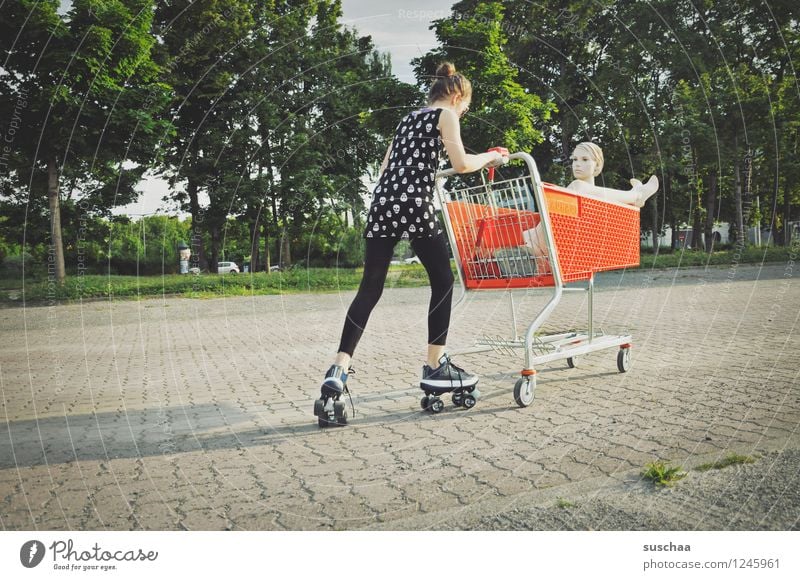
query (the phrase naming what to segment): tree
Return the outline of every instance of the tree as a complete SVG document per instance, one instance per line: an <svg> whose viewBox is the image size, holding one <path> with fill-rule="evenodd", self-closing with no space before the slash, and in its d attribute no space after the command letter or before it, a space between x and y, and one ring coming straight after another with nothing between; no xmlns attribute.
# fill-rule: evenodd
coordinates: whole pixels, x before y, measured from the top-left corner
<svg viewBox="0 0 800 580"><path fill-rule="evenodd" d="M520 150L528 151L544 139L542 127L555 109L554 104L542 100L535 92L525 88L518 82L519 68L512 63L504 52L507 39L504 29L504 6L499 2L462 1L454 5L451 17L434 21L433 28L440 46L427 54L413 61L420 87L427 87L439 63L443 61L453 61L458 71L470 79L474 87L470 112L461 125L464 144L476 151L483 151L492 146L501 145L513 151Z"/></svg>
<svg viewBox="0 0 800 580"><path fill-rule="evenodd" d="M4 7L0 21L5 57L2 91L11 98L3 100L2 119L11 119L3 132L14 137L5 161L4 191L27 192L28 200L47 192L49 203L50 237L53 274L59 282L65 279L64 252L61 231L62 186L67 183L71 192L78 192L85 212L107 213L115 205L128 203L137 195L134 188L154 154L156 140L168 128L155 117L166 101L168 87L158 81L159 69L150 56L154 40L150 32L153 13L153 0L75 0L64 19L56 12L60 2L21 0Z"/></svg>

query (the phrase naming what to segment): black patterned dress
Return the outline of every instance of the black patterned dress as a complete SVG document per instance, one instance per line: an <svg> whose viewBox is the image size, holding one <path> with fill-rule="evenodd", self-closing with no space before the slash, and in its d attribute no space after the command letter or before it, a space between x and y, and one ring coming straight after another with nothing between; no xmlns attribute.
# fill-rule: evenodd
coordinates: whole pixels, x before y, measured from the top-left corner
<svg viewBox="0 0 800 580"><path fill-rule="evenodd" d="M434 210L433 199L433 189L435 185L435 177L442 151L442 141L438 126L441 110L428 107L411 113L402 119L396 130L388 163L374 191L364 234L364 238L393 238L408 239L439 236L442 231Z"/></svg>

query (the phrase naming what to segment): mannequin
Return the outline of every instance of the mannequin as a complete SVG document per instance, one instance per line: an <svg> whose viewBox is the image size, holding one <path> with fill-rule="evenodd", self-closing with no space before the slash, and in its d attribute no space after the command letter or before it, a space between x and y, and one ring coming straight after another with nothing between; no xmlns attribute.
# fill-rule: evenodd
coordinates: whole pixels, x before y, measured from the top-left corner
<svg viewBox="0 0 800 580"><path fill-rule="evenodd" d="M657 178L654 174L645 184L633 177L630 181L632 186L631 190L626 191L596 186L594 180L602 171L604 163L602 149L594 143L584 142L576 146L571 157L574 180L566 187L582 194L591 195L609 201L614 201L636 206L641 208L649 197L657 191L659 183Z"/></svg>
<svg viewBox="0 0 800 580"><path fill-rule="evenodd" d="M602 171L604 163L602 149L594 143L584 142L577 145L571 157L574 180L566 187L576 192L608 201L613 201L635 206L641 208L649 197L657 191L659 183L656 176L652 175L645 184L633 177L630 181L632 186L631 190L626 191L602 187L595 185L594 180ZM536 258L537 268L540 273L550 272L549 266L546 259L547 249L544 231L540 224L533 228L523 232L523 238L528 248L528 252Z"/></svg>

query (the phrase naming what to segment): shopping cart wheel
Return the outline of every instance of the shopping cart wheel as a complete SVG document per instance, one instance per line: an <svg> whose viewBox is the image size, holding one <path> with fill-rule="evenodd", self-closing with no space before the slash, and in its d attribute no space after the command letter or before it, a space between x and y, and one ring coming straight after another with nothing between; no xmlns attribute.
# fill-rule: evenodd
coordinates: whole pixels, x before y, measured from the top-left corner
<svg viewBox="0 0 800 580"><path fill-rule="evenodd" d="M514 389L514 396L515 400L520 407L527 407L533 402L535 394L536 382L535 375L528 377L521 377L516 383Z"/></svg>
<svg viewBox="0 0 800 580"><path fill-rule="evenodd" d="M567 358L567 363L569 368L576 368L578 365L579 358L577 357L571 357Z"/></svg>
<svg viewBox="0 0 800 580"><path fill-rule="evenodd" d="M617 360L617 364L619 372L623 373L628 371L630 366L630 361L631 357L630 348L621 348L618 352Z"/></svg>

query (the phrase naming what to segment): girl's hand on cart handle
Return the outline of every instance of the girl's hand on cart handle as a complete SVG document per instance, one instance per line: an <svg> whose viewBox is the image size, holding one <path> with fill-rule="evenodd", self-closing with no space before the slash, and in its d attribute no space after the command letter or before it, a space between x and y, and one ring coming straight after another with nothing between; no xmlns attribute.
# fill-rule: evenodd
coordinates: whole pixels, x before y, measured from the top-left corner
<svg viewBox="0 0 800 580"><path fill-rule="evenodd" d="M497 146L491 148L486 151L489 152L494 152L498 153L500 157L499 161L493 161L491 166L496 166L504 164L508 162L509 152L508 148Z"/></svg>
<svg viewBox="0 0 800 580"><path fill-rule="evenodd" d="M494 170L495 168L508 162L508 157L509 153L507 148L501 147L493 147L486 152L492 155L492 157L485 167L488 167L488 178L490 182L494 180Z"/></svg>

